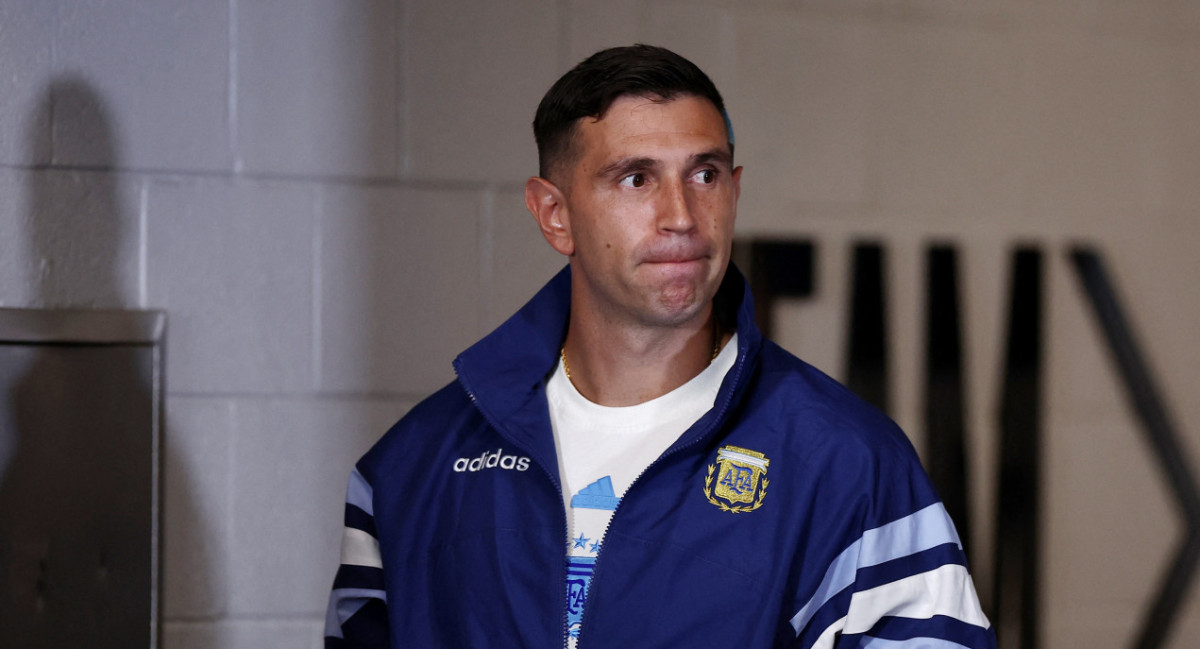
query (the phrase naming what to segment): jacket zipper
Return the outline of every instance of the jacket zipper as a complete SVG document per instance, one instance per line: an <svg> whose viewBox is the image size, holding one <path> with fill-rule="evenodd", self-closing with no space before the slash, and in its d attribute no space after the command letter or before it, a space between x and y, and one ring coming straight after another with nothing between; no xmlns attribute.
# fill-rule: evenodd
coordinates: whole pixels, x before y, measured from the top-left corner
<svg viewBox="0 0 1200 649"><path fill-rule="evenodd" d="M625 495L619 501L604 529L604 541L598 550L591 578L588 585L589 593L600 573L599 569L601 565L600 559L607 545L608 533L615 518L626 498L649 470L667 458L695 446L708 437L725 420L725 416L741 377L741 372L746 359L740 355L731 371L735 372L734 379L731 384L733 388L724 399L718 414L710 428L687 443L674 449L669 449L653 462L642 470L626 490ZM588 629L587 616L591 609L587 606L585 598L585 605L580 627L580 632L576 644L576 649L582 649L582 642L586 629ZM564 608L564 620L566 619Z"/></svg>
<svg viewBox="0 0 1200 649"><path fill-rule="evenodd" d="M561 581L562 607L561 633L563 649L567 648L569 630L568 625L569 618L566 585L569 559L564 549L562 556L562 577ZM496 432L506 438L501 431L503 430L479 404L476 395L459 372L458 379L476 410L480 412ZM562 488L559 482L541 462L534 462L555 487L558 497L558 502L564 502L564 496ZM560 536L560 545L565 548L566 539L568 535L568 522L564 508L562 522L562 530ZM511 439L507 440L525 452L534 455L517 443Z"/></svg>

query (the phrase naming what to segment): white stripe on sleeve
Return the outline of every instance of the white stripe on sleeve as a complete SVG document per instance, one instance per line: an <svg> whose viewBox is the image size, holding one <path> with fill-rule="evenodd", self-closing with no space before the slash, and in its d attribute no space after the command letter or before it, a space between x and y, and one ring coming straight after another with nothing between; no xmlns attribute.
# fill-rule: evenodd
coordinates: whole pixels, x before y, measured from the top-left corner
<svg viewBox="0 0 1200 649"><path fill-rule="evenodd" d="M947 543L961 544L943 504L938 502L910 515L864 533L862 537L844 550L830 565L821 583L811 598L791 619L791 624L798 635L810 620L823 605L854 582L859 568L876 565L898 558L911 555Z"/></svg>
<svg viewBox="0 0 1200 649"><path fill-rule="evenodd" d="M883 617L899 617L915 619L928 619L941 614L985 629L991 625L981 610L968 570L960 565L952 564L852 594L848 615L829 625L819 636L811 649L831 649L839 631L845 634L866 633Z"/></svg>
<svg viewBox="0 0 1200 649"><path fill-rule="evenodd" d="M857 593L852 596L844 633L855 634L868 631L882 618L888 616L921 619L927 619L939 615L951 617L985 629L990 625L980 607L968 570L959 564L950 564Z"/></svg>
<svg viewBox="0 0 1200 649"><path fill-rule="evenodd" d="M345 565L353 565L379 568L383 567L378 540L367 532L355 528L345 527L343 536L341 551L341 563Z"/></svg>

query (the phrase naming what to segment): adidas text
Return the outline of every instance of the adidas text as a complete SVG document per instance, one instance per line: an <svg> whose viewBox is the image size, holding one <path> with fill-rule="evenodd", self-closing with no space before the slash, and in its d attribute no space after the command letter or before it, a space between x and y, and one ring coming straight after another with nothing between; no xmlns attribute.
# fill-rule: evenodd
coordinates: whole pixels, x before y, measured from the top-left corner
<svg viewBox="0 0 1200 649"><path fill-rule="evenodd" d="M493 452L485 452L476 458L457 458L452 468L456 472L474 472L486 469L498 467L502 469L522 471L528 470L530 458L503 454L503 449L498 449Z"/></svg>

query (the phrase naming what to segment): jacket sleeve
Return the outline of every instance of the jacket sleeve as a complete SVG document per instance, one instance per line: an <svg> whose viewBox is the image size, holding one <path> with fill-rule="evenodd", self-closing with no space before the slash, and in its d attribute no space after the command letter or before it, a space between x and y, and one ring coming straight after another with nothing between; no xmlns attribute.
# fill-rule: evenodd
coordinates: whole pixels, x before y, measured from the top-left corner
<svg viewBox="0 0 1200 649"><path fill-rule="evenodd" d="M828 565L820 584L789 621L796 634L796 646L805 649L839 649L867 646L877 649L995 649L995 634L979 603L957 532L942 503L934 495L928 504L908 514L896 516L880 524L864 525L859 533ZM923 492L926 480L922 472L911 477Z"/></svg>
<svg viewBox="0 0 1200 649"><path fill-rule="evenodd" d="M326 616L325 649L385 649L390 646L387 607L387 596L384 585L383 568L373 511L373 489L356 467L350 476L347 492L340 564L333 585Z"/></svg>

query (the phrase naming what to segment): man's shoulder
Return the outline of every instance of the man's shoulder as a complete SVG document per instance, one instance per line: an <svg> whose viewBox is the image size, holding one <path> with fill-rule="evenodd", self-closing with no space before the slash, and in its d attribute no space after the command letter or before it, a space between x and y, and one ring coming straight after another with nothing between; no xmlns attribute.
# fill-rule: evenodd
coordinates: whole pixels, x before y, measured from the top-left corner
<svg viewBox="0 0 1200 649"><path fill-rule="evenodd" d="M882 426L890 428L892 424L884 414L826 373L783 349L773 342L765 341L760 357L757 380L757 391L790 404L792 411L803 410L810 415L830 422L871 428Z"/></svg>
<svg viewBox="0 0 1200 649"><path fill-rule="evenodd" d="M775 473L777 485L802 492L818 483L824 498L832 502L858 501L869 505L863 524L873 526L900 518L938 501L908 436L886 415L834 379L768 341L764 348L744 422L760 430L755 433L756 440L771 439L762 450L773 447L778 460L775 465L794 467L792 471ZM791 486L785 486L786 476L791 476ZM906 485L906 489L892 489L897 485Z"/></svg>
<svg viewBox="0 0 1200 649"><path fill-rule="evenodd" d="M764 341L750 406L756 410L771 413L774 426L784 429L792 442L810 449L814 446L835 447L845 460L857 454L876 458L880 455L914 457L909 439L887 415L820 370L769 341Z"/></svg>
<svg viewBox="0 0 1200 649"><path fill-rule="evenodd" d="M387 430L359 462L360 469L373 473L388 467L396 466L400 460L406 457L429 457L430 453L437 454L439 445L444 447L455 431L469 427L473 418L478 418L478 411L472 407L470 397L457 381L453 381L420 401Z"/></svg>

